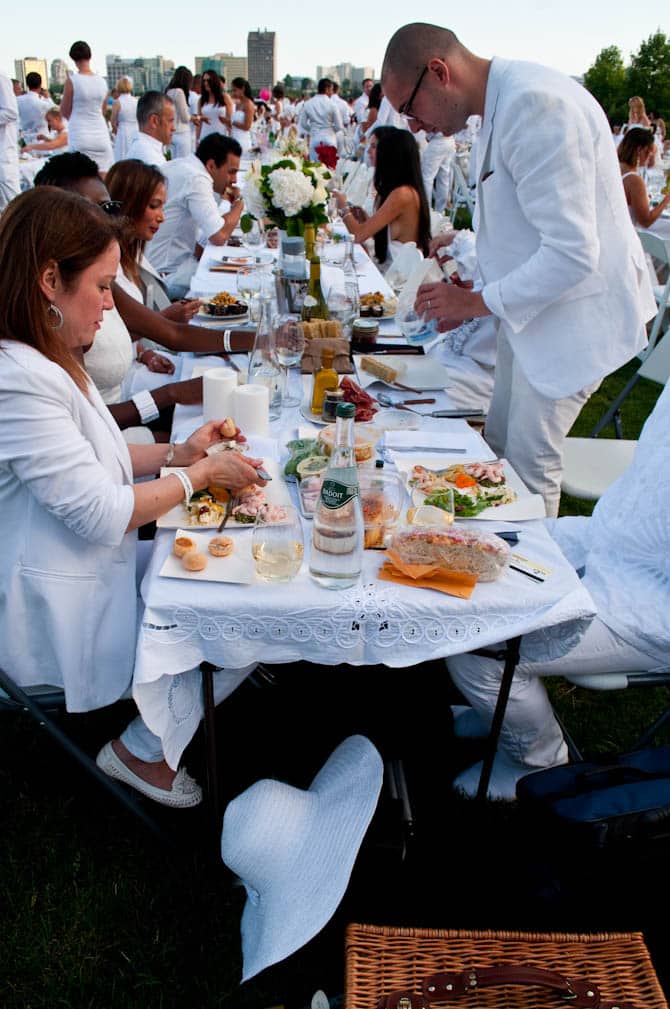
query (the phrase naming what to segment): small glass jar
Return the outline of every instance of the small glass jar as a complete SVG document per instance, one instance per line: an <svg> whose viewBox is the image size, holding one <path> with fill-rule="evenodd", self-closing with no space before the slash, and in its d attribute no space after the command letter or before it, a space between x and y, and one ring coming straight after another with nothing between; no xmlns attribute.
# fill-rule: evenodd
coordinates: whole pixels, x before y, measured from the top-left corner
<svg viewBox="0 0 670 1009"><path fill-rule="evenodd" d="M322 417L324 421L331 422L335 422L336 416L336 411L338 403L344 402L344 392L341 388L326 390L322 410Z"/></svg>
<svg viewBox="0 0 670 1009"><path fill-rule="evenodd" d="M356 351L360 350L364 352L374 346L377 340L379 333L379 324L376 320L365 318L354 320L352 327L352 350Z"/></svg>

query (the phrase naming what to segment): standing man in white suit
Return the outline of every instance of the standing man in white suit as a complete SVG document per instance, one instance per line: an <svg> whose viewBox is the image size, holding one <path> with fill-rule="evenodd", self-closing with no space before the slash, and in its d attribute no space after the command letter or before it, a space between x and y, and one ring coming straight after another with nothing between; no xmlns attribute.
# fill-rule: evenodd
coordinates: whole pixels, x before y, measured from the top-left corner
<svg viewBox="0 0 670 1009"><path fill-rule="evenodd" d="M510 460L531 490L543 494L549 516L556 516L560 498L563 441L581 408L604 377L631 359L646 343L645 323L656 311L641 246L628 214L610 128L601 108L585 89L564 74L535 64L500 59L486 60L468 51L449 29L417 23L404 26L390 39L381 76L384 91L396 110L406 116L411 129L453 134L464 128L469 115L482 115L482 127L477 147L475 227L479 267L485 284L478 293L444 283L424 285L418 292L416 308L445 332L469 318L492 314L498 319L498 347L494 390L485 435L494 451Z"/></svg>

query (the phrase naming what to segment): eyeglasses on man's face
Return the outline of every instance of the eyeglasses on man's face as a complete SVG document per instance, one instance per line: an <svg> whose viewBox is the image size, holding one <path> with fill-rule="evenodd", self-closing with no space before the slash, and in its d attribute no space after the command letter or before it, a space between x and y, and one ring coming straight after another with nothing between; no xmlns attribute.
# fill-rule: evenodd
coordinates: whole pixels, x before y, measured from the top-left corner
<svg viewBox="0 0 670 1009"><path fill-rule="evenodd" d="M425 65L422 70L418 78L409 98L406 102L402 103L398 110L399 114L403 115L408 118L416 118L412 113L411 109L424 78L428 70L428 65Z"/></svg>

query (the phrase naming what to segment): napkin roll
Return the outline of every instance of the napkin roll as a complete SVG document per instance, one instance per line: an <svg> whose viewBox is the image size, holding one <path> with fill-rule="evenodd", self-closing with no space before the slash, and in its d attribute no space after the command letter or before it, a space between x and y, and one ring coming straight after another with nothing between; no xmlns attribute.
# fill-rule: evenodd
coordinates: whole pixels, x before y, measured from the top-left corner
<svg viewBox="0 0 670 1009"><path fill-rule="evenodd" d="M231 415L243 434L266 437L269 432L269 388L264 385L251 384L235 386L231 394Z"/></svg>
<svg viewBox="0 0 670 1009"><path fill-rule="evenodd" d="M235 371L229 368L222 367L210 369L203 374L203 416L206 423L213 420L222 420L232 415L231 400L231 395L237 384L237 375Z"/></svg>

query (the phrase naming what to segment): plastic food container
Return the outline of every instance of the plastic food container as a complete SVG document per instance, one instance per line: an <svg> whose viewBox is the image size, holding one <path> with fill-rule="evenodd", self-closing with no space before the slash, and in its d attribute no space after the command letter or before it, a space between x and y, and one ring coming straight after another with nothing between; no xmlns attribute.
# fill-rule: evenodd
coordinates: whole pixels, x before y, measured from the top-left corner
<svg viewBox="0 0 670 1009"><path fill-rule="evenodd" d="M388 546L395 551L405 564L438 564L442 569L473 574L482 582L492 581L498 578L509 564L510 550L507 544L494 534L477 532L458 526L429 526L411 525L394 532Z"/></svg>
<svg viewBox="0 0 670 1009"><path fill-rule="evenodd" d="M389 538L400 517L405 498L405 491L403 481L397 473L381 469L361 470L359 477L360 494L364 520L364 548L385 548Z"/></svg>
<svg viewBox="0 0 670 1009"><path fill-rule="evenodd" d="M357 465L374 465L375 451L375 445L380 436L380 432L371 427L362 425L354 425L354 449ZM334 426L322 429L319 433L318 438L327 456L330 456L334 445L336 428Z"/></svg>

